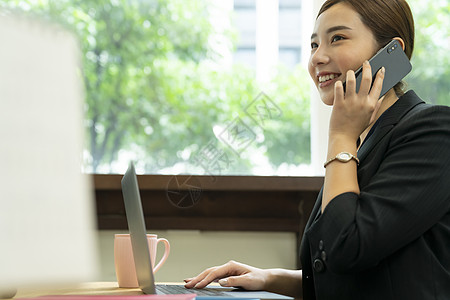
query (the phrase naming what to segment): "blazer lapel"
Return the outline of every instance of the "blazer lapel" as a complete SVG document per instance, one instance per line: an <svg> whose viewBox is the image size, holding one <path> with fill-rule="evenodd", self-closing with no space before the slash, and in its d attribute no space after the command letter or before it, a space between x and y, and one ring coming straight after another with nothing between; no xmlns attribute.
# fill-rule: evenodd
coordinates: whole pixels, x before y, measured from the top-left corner
<svg viewBox="0 0 450 300"><path fill-rule="evenodd" d="M384 112L380 118L380 122L375 129L373 133L362 145L358 151L358 157L360 161L363 161L367 156L373 147L401 120L405 114L418 104L423 103L423 101L416 95L414 91L410 90L397 100L389 109Z"/></svg>

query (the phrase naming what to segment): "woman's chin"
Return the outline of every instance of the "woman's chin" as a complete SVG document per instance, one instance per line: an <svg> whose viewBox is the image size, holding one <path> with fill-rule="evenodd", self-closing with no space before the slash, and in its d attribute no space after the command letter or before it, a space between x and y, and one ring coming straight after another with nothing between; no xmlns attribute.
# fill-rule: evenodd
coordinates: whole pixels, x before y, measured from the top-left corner
<svg viewBox="0 0 450 300"><path fill-rule="evenodd" d="M331 96L322 96L321 99L324 104L328 106L333 106L334 102L334 96L330 97Z"/></svg>
<svg viewBox="0 0 450 300"><path fill-rule="evenodd" d="M334 100L334 90L332 89L327 89L327 90L319 88L319 95L323 103L328 106L333 106Z"/></svg>

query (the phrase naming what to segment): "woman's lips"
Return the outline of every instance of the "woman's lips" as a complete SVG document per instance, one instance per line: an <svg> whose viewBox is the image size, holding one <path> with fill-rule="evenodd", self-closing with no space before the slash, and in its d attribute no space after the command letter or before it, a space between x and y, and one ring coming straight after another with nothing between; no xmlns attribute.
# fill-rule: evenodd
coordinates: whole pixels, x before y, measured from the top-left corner
<svg viewBox="0 0 450 300"><path fill-rule="evenodd" d="M324 88L334 84L338 79L341 74L337 73L329 73L327 74L320 74L318 77L319 88Z"/></svg>

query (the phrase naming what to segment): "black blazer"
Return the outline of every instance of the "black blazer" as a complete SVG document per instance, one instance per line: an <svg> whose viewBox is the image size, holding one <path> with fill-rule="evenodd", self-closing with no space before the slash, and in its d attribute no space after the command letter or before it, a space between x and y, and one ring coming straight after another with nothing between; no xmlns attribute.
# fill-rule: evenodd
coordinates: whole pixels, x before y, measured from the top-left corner
<svg viewBox="0 0 450 300"><path fill-rule="evenodd" d="M333 199L321 215L320 211L322 191L319 195L305 230L301 244L300 257L303 268L303 281L304 299L360 300L365 299L388 300L425 299L450 300L450 107L426 105L413 91L409 91L384 113L372 134L359 149L358 180L361 194L345 193Z"/></svg>

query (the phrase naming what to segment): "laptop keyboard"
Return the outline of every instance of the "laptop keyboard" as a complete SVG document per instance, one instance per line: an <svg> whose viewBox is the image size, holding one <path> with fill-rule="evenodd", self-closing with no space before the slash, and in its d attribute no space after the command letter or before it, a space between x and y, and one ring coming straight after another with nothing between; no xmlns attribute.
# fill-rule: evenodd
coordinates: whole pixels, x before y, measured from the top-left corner
<svg viewBox="0 0 450 300"><path fill-rule="evenodd" d="M156 288L157 294L190 294L194 293L198 295L199 296L226 296L225 292L219 289L214 288L194 289L188 289L181 285L156 285Z"/></svg>

